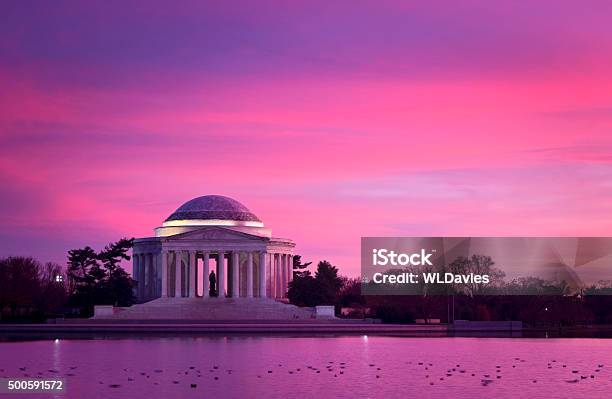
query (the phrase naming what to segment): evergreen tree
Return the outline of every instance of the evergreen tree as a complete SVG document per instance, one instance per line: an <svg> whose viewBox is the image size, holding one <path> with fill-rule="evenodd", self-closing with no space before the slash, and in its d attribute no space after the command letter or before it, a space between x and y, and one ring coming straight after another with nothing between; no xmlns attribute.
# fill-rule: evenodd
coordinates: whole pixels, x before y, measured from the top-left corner
<svg viewBox="0 0 612 399"><path fill-rule="evenodd" d="M319 296L319 305L335 305L341 287L343 283L342 279L338 274L338 269L327 261L323 261L319 262L315 276L316 283Z"/></svg>
<svg viewBox="0 0 612 399"><path fill-rule="evenodd" d="M342 278L338 275L338 269L326 261L320 261L317 268L314 278L307 270L296 275L293 281L289 284L288 297L291 303L300 306L307 306L311 307L319 305L336 305L340 288L342 287L343 282ZM301 266L300 259L298 261Z"/></svg>
<svg viewBox="0 0 612 399"><path fill-rule="evenodd" d="M68 275L71 281L71 293L78 291L91 291L97 279L103 278L103 274L97 271L91 274L91 269L94 267L99 266L97 260L97 253L90 247L88 246L81 249L75 249L68 251Z"/></svg>
<svg viewBox="0 0 612 399"><path fill-rule="evenodd" d="M307 268L313 262L302 263L300 254L293 257L293 266L294 274L293 279L289 284L287 295L290 303L300 306L304 306L311 307L315 306L320 302L315 280L311 273Z"/></svg>
<svg viewBox="0 0 612 399"><path fill-rule="evenodd" d="M119 264L124 260L129 261L130 257L127 253L133 246L133 239L122 238L118 241L107 245L103 250L97 253L89 246L79 249L73 249L68 252L68 275L70 280L71 290L70 302L74 305L81 306L86 314L92 314L94 305L111 304L115 306L129 306L134 302L133 293L133 280L129 275Z"/></svg>
<svg viewBox="0 0 612 399"><path fill-rule="evenodd" d="M105 299L109 302L116 306L130 306L133 302L133 284L132 280L125 270L120 265L121 260L130 260L130 256L126 254L133 246L134 239L121 238L118 242L108 244L104 250L97 255L97 259L101 262L106 274L107 278L105 282Z"/></svg>
<svg viewBox="0 0 612 399"><path fill-rule="evenodd" d="M85 314L91 314L93 311L93 305L96 301L97 289L105 276L97 261L97 254L91 247L87 247L68 251L68 273L70 298L69 302L83 308Z"/></svg>
<svg viewBox="0 0 612 399"><path fill-rule="evenodd" d="M304 270L306 269L313 263L311 262L303 263L302 265L301 260L301 256L296 254L293 258L293 267L294 279L297 278L304 277L312 275L311 274L309 270Z"/></svg>
<svg viewBox="0 0 612 399"><path fill-rule="evenodd" d="M297 306L313 307L318 305L320 302L319 298L320 298L316 281L310 274L300 277L295 277L293 281L290 282L287 295L290 302L291 303Z"/></svg>

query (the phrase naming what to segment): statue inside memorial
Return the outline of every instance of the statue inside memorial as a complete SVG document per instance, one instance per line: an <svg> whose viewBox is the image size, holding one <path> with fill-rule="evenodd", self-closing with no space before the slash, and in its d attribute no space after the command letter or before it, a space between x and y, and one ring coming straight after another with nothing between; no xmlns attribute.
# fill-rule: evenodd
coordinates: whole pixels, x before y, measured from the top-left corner
<svg viewBox="0 0 612 399"><path fill-rule="evenodd" d="M216 278L215 273L216 272L212 271L211 272L209 275L209 296L211 297L215 297L217 296L216 283Z"/></svg>

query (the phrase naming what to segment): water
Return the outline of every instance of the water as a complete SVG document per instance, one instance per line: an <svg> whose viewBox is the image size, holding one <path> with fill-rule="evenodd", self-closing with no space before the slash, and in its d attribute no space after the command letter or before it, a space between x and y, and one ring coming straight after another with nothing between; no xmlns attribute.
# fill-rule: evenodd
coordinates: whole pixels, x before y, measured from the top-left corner
<svg viewBox="0 0 612 399"><path fill-rule="evenodd" d="M182 336L118 339L68 339L13 342L0 342L0 377L20 377L24 375L66 378L67 392L59 398L181 398L186 397L209 398L354 398L358 397L381 398L429 397L436 398L518 397L541 398L587 398L610 397L612 390L612 340L600 339L430 338L384 337L379 336L311 337L261 336L205 337ZM20 393L19 398L29 397Z"/></svg>

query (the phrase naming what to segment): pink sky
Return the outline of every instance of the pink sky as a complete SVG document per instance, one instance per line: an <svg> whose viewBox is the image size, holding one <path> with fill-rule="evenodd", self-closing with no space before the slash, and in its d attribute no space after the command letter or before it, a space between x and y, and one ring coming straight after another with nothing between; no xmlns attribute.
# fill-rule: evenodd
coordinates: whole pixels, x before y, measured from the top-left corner
<svg viewBox="0 0 612 399"><path fill-rule="evenodd" d="M170 3L112 2L96 7L75 2L31 6L9 1L0 8L0 256L27 255L64 264L67 249L89 245L98 248L123 236L147 237L176 208L193 197L209 194L229 195L248 206L277 236L294 238L297 252L310 261L329 260L351 277L359 273L359 240L361 236L496 235L612 235L612 5L608 2L545 2L505 5L483 1L418 3L385 1L345 3L311 1L289 7L283 2L244 2L230 7L221 2L192 2L171 9Z"/></svg>

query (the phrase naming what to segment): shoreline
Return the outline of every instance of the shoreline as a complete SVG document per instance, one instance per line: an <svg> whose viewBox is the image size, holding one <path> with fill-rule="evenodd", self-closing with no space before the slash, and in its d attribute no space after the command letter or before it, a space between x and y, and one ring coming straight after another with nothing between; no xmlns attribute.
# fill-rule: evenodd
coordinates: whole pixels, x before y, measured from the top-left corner
<svg viewBox="0 0 612 399"><path fill-rule="evenodd" d="M471 326L464 326L441 324L386 324L348 320L312 320L308 321L240 320L123 320L119 322L115 320L74 319L55 323L0 323L0 338L9 336L15 338L36 335L82 335L86 336L97 335L108 336L195 335L215 335L224 334L247 335L284 335L288 334L301 335L361 335L382 336L389 335L413 337L472 337L476 338L499 337L532 338L598 338L607 339L612 338L612 325L571 327L559 327L542 328L520 327L507 323L477 323Z"/></svg>
<svg viewBox="0 0 612 399"><path fill-rule="evenodd" d="M174 334L195 333L249 333L258 334L281 333L348 333L353 334L428 333L447 334L449 330L448 325L406 325L362 323L312 322L275 322L271 321L261 322L227 321L199 322L138 321L134 320L129 322L93 322L49 324L0 324L0 334L31 333L154 333Z"/></svg>

